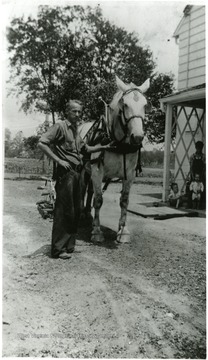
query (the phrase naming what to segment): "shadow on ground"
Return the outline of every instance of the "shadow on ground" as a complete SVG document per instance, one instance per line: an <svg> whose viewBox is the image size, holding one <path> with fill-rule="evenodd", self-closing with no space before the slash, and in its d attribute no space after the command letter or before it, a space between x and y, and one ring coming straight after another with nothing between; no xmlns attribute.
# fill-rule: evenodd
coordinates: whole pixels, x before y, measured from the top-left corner
<svg viewBox="0 0 208 360"><path fill-rule="evenodd" d="M112 248L116 249L118 246L115 241L116 239L116 232L107 227L101 226L101 230L103 231L105 241L101 243L92 243L91 240L91 234L92 228L91 224L89 224L78 228L77 240L77 244L76 245L80 245L81 241L83 246L85 242L89 244L107 248ZM51 257L51 245L47 244L42 246L34 252L31 254L23 257L29 258L32 258L40 256L44 256ZM75 247L75 252L76 250L76 246Z"/></svg>

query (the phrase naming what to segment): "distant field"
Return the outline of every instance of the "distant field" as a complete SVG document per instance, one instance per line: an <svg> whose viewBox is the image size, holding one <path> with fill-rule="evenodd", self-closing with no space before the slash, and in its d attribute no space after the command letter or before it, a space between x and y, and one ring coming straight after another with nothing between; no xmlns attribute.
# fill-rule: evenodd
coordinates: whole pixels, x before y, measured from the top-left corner
<svg viewBox="0 0 208 360"><path fill-rule="evenodd" d="M50 177L52 176L52 163L47 160L44 163L43 160L35 159L10 158L9 158L5 158L4 165L4 177L9 179L18 178L31 178L35 179L37 176L38 178L42 175L46 175ZM163 168L157 168L155 166L151 167L142 167L143 173L142 177L139 176L139 182L143 182L150 180L154 182L162 181L163 175Z"/></svg>
<svg viewBox="0 0 208 360"><path fill-rule="evenodd" d="M34 174L39 175L44 174L48 174L48 175L52 173L52 162L48 163L50 162L47 160L45 161L37 159L32 159L12 158L5 158L4 165L4 169L5 173L14 173L19 174L19 176L23 175L24 174Z"/></svg>

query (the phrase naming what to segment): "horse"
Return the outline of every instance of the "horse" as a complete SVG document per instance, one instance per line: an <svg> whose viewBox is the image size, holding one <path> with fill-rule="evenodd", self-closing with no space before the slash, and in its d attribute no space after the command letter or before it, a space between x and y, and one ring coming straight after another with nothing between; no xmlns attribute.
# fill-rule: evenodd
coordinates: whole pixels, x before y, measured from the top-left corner
<svg viewBox="0 0 208 360"><path fill-rule="evenodd" d="M127 227L126 221L127 217L127 209L129 201L129 195L131 187L135 178L135 171L138 159L138 152L141 146L144 135L143 125L145 114L145 108L147 105L147 100L144 94L148 89L151 83L148 78L140 87L132 83L126 84L116 76L117 91L114 95L110 104L106 106L106 116L97 122L85 124L80 131L81 137L85 131L86 141L90 144L102 144L108 141L110 144L104 151L92 153L90 157L90 170L88 170L90 179L90 171L93 187L94 199L93 203L94 211L94 216L92 226L91 241L97 243L104 241L104 236L101 230L100 223L100 210L103 202L102 189L102 183L104 178L109 179L117 178L122 180L122 189L120 199L120 204L121 212L116 239L117 243L125 243L130 242L130 233ZM86 166L81 178L83 179L85 175ZM83 196L86 189L85 184L83 187Z"/></svg>

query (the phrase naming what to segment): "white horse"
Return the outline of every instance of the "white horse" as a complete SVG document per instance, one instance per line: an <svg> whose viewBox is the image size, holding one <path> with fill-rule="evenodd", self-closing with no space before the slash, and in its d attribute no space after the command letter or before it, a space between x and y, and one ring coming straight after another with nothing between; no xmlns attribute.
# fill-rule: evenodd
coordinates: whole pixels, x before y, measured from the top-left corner
<svg viewBox="0 0 208 360"><path fill-rule="evenodd" d="M144 136L143 123L145 115L145 108L147 104L147 100L143 94L149 89L149 79L144 82L140 87L132 83L126 84L116 76L116 81L118 89L110 105L106 107L106 132L112 141L114 146L102 152L91 154L91 175L93 184L94 198L94 214L92 234L91 240L95 242L102 242L104 237L100 227L100 218L99 213L103 202L102 191L102 182L104 178L112 179L117 178L122 179L122 190L120 199L121 215L119 221L117 237L117 242L124 243L130 241L130 234L127 228L126 221L130 189L135 177L135 170L137 165L138 151ZM99 130L100 124L95 128L94 137L96 139L96 134ZM93 127L88 124L86 127Z"/></svg>

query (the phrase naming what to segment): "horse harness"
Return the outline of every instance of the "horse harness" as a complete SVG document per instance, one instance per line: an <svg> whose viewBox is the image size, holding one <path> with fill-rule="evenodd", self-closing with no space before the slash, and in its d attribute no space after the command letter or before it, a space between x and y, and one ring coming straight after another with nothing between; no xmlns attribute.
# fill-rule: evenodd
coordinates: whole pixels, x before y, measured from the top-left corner
<svg viewBox="0 0 208 360"><path fill-rule="evenodd" d="M126 117L125 110L124 106L120 109L118 115L119 123L124 134L124 135L120 141L116 137L112 127L109 126L110 113L111 109L109 104L102 100L105 106L105 116L101 116L99 120L94 123L88 132L91 132L92 135L89 144L92 145L98 144L100 142L103 146L113 141L112 148L107 149L107 151L118 153L123 155L124 179L127 180L126 167L126 154L130 153L134 153L141 149L141 146L128 144L123 142L127 137L127 126L130 121L134 118L144 119L139 115L134 115L129 118ZM90 164L98 163L98 168L102 162L104 165L104 151L101 151L100 155L95 159L90 160ZM121 99L126 95L134 91L142 93L138 88L132 88L124 92ZM121 118L123 114L123 119ZM122 121L124 118L124 122Z"/></svg>

